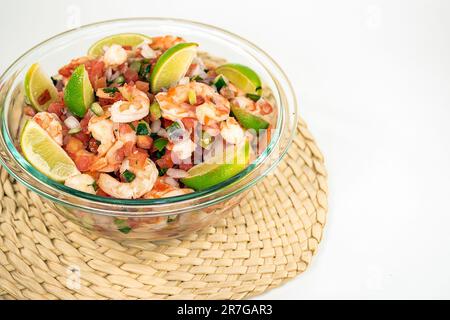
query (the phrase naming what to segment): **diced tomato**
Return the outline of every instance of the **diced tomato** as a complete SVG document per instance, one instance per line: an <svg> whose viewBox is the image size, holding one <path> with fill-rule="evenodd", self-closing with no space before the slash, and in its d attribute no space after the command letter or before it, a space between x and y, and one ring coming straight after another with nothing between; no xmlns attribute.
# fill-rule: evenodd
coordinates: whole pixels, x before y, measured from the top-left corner
<svg viewBox="0 0 450 320"><path fill-rule="evenodd" d="M89 151L95 154L96 153L97 153L99 145L99 143L96 139L92 138L91 138L88 143L88 147Z"/></svg>
<svg viewBox="0 0 450 320"><path fill-rule="evenodd" d="M139 80L139 76L137 72L131 69L127 69L124 74L125 81L128 83L132 81L135 82Z"/></svg>
<svg viewBox="0 0 450 320"><path fill-rule="evenodd" d="M173 121L163 118L162 119L162 125L165 129L166 128L172 124L173 122Z"/></svg>
<svg viewBox="0 0 450 320"><path fill-rule="evenodd" d="M88 125L91 117L88 112L80 122L80 125L84 134L89 134Z"/></svg>
<svg viewBox="0 0 450 320"><path fill-rule="evenodd" d="M181 120L185 127L188 131L193 131L197 122L197 119L193 118L183 118Z"/></svg>
<svg viewBox="0 0 450 320"><path fill-rule="evenodd" d="M122 151L125 157L131 155L135 150L134 146L134 142L130 141L127 141L122 148Z"/></svg>
<svg viewBox="0 0 450 320"><path fill-rule="evenodd" d="M63 102L52 102L49 106L47 110L47 112L53 113L57 115L59 118L64 112L63 113L65 106Z"/></svg>
<svg viewBox="0 0 450 320"><path fill-rule="evenodd" d="M105 64L104 63L103 61L99 60L95 60L93 61L92 61L88 70L87 69L90 81L93 86L99 78L103 77Z"/></svg>
<svg viewBox="0 0 450 320"><path fill-rule="evenodd" d="M145 165L145 163L148 157L148 153L145 150L141 149L137 149L137 150L128 156L129 163L131 167L136 168L142 169Z"/></svg>
<svg viewBox="0 0 450 320"><path fill-rule="evenodd" d="M132 46L130 45L122 45L122 48L126 50L132 50Z"/></svg>
<svg viewBox="0 0 450 320"><path fill-rule="evenodd" d="M118 92L115 92L114 94L109 97L105 98L107 97L101 98L99 96L99 103L102 107L113 104L113 103L124 99L122 95Z"/></svg>
<svg viewBox="0 0 450 320"><path fill-rule="evenodd" d="M168 149L164 155L163 155L161 159L156 160L156 164L161 168L172 168L174 164L171 158L171 153Z"/></svg>
<svg viewBox="0 0 450 320"><path fill-rule="evenodd" d="M74 69L74 67L69 64L65 66L60 69L59 69L58 73L63 76L66 77L70 77Z"/></svg>
<svg viewBox="0 0 450 320"><path fill-rule="evenodd" d="M59 69L58 73L65 77L70 77L73 72L75 68L82 64L84 64L87 70L90 68L91 61L86 57L82 57L80 58L74 59L67 65L66 65L60 69Z"/></svg>
<svg viewBox="0 0 450 320"><path fill-rule="evenodd" d="M193 167L193 164L191 163L180 163L179 165L179 169L186 171L187 171Z"/></svg>
<svg viewBox="0 0 450 320"><path fill-rule="evenodd" d="M83 143L83 145L87 145L90 139L90 135L85 133L83 131L79 132L79 133L72 135Z"/></svg>
<svg viewBox="0 0 450 320"><path fill-rule="evenodd" d="M137 138L137 147L148 150L152 149L151 148L153 143L153 139L150 136L146 135L138 135Z"/></svg>
<svg viewBox="0 0 450 320"><path fill-rule="evenodd" d="M101 189L99 188L96 193L96 195L106 197L110 197L110 195L105 192Z"/></svg>
<svg viewBox="0 0 450 320"><path fill-rule="evenodd" d="M47 88L45 91L40 94L37 100L37 101L39 105L43 105L48 102L51 98L51 96Z"/></svg>
<svg viewBox="0 0 450 320"><path fill-rule="evenodd" d="M94 88L96 90L100 88L104 88L107 87L106 77L102 77L100 78L95 81Z"/></svg>
<svg viewBox="0 0 450 320"><path fill-rule="evenodd" d="M202 97L198 95L196 97L196 101L195 105L198 106L204 103L205 103L205 99Z"/></svg>
<svg viewBox="0 0 450 320"><path fill-rule="evenodd" d="M136 83L135 84L137 89L144 92L148 92L149 90L149 84L148 82L140 81L136 81Z"/></svg>
<svg viewBox="0 0 450 320"><path fill-rule="evenodd" d="M93 154L83 149L83 150L78 151L73 159L77 167L81 172L88 171L89 171L90 167L94 162L96 158Z"/></svg>
<svg viewBox="0 0 450 320"><path fill-rule="evenodd" d="M84 149L83 148L83 142L76 138L72 136L68 136L66 141L65 142L65 150L70 154L74 154L80 150Z"/></svg>
<svg viewBox="0 0 450 320"><path fill-rule="evenodd" d="M33 107L27 106L25 106L23 111L25 115L31 116L31 117L35 115L36 113L35 109L31 108Z"/></svg>

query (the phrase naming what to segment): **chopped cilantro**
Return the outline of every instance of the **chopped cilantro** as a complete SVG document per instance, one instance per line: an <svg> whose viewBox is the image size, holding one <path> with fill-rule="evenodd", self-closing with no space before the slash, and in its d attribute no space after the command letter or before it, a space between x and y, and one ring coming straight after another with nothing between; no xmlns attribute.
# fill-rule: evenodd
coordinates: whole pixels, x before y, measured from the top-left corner
<svg viewBox="0 0 450 320"><path fill-rule="evenodd" d="M162 176L167 172L168 168L160 168L158 169L159 175L160 176Z"/></svg>
<svg viewBox="0 0 450 320"><path fill-rule="evenodd" d="M105 87L107 88L103 88L103 92L107 93L112 96L117 92L119 91L118 88L114 87Z"/></svg>

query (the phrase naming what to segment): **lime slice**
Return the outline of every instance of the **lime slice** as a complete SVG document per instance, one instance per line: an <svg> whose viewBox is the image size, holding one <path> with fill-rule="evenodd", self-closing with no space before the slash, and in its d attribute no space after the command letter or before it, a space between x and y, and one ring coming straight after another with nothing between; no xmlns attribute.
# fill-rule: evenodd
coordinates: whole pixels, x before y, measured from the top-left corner
<svg viewBox="0 0 450 320"><path fill-rule="evenodd" d="M260 94L262 85L259 77L255 71L246 66L238 64L226 64L221 66L216 69L216 73L224 75L227 79L235 85L246 93L255 94Z"/></svg>
<svg viewBox="0 0 450 320"><path fill-rule="evenodd" d="M180 43L173 46L166 51L161 55L156 63L150 78L152 92L155 93L176 83L183 77L184 77L192 61L196 55L196 47L199 46L195 43Z"/></svg>
<svg viewBox="0 0 450 320"><path fill-rule="evenodd" d="M257 131L264 129L267 129L269 126L269 122L268 122L262 118L255 115L254 115L246 110L235 105L231 105L231 110L234 116L235 116L237 120L244 128L249 129L253 129Z"/></svg>
<svg viewBox="0 0 450 320"><path fill-rule="evenodd" d="M95 43L89 48L88 53L89 56L95 57L103 55L104 51L103 50L104 46L110 46L113 44L117 44L123 46L131 46L133 47L138 45L147 40L151 42L151 38L147 36L141 34L133 33L125 33L121 34L118 34L107 37L100 40Z"/></svg>
<svg viewBox="0 0 450 320"><path fill-rule="evenodd" d="M80 65L75 69L67 83L64 93L64 100L65 104L72 113L80 117L83 117L87 110L94 100L94 95L92 86L90 82L89 77L84 65Z"/></svg>
<svg viewBox="0 0 450 320"><path fill-rule="evenodd" d="M181 179L181 180L185 185L198 191L203 190L222 182L236 175L247 167L250 157L250 146L248 141L244 141L246 142L237 147L231 146L227 148L223 154L214 157L214 159L204 163L199 164L191 168L188 172L188 177Z"/></svg>
<svg viewBox="0 0 450 320"><path fill-rule="evenodd" d="M47 110L48 106L58 98L58 93L50 78L43 72L38 63L34 63L29 69L26 74L25 78L24 83L25 90L27 97L33 106L39 111L43 111ZM44 103L40 103L39 98L44 94L47 89L48 95Z"/></svg>
<svg viewBox="0 0 450 320"><path fill-rule="evenodd" d="M29 120L25 125L22 132L20 140L20 145L25 158L39 171L51 179L60 182L64 182L67 178L80 173L72 160L60 146L48 135L46 131L39 126L36 122Z"/></svg>

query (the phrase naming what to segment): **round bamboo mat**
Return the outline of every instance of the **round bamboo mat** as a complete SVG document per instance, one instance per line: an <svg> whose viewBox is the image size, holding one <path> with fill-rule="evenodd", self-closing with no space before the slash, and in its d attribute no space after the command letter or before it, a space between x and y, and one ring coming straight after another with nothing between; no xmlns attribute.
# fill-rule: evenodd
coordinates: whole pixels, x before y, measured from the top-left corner
<svg viewBox="0 0 450 320"><path fill-rule="evenodd" d="M183 238L157 242L118 242L82 232L79 227L56 214L42 202L40 197L14 182L3 168L0 175L0 299L233 299L241 299L257 295L277 286L305 271L318 247L326 220L327 204L327 176L322 156L302 119L298 127L298 134L287 155L275 172L256 185L230 214L216 225Z"/></svg>

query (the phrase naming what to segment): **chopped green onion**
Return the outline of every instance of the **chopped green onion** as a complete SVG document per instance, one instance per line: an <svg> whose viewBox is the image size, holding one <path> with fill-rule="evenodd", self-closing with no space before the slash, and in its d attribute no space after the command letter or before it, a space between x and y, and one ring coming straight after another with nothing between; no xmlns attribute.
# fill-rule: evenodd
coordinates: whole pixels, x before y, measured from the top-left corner
<svg viewBox="0 0 450 320"><path fill-rule="evenodd" d="M184 130L182 130L180 124L177 122L173 122L171 125L166 128L166 130L169 140L174 141L180 139L183 135L184 134Z"/></svg>
<svg viewBox="0 0 450 320"><path fill-rule="evenodd" d="M212 136L208 133L204 131L203 130L202 135L200 140L200 144L202 148L206 148L214 141L214 137Z"/></svg>
<svg viewBox="0 0 450 320"><path fill-rule="evenodd" d="M130 123L127 124L131 127L132 130L136 131L136 129L134 125L132 125L134 124L130 122Z"/></svg>
<svg viewBox="0 0 450 320"><path fill-rule="evenodd" d="M130 171L129 170L125 170L122 174L123 176L127 182L131 182L135 179L136 175Z"/></svg>
<svg viewBox="0 0 450 320"><path fill-rule="evenodd" d="M168 143L168 140L164 138L158 138L153 142L153 146L159 151L161 151L165 148Z"/></svg>
<svg viewBox="0 0 450 320"><path fill-rule="evenodd" d="M139 73L142 63L139 61L135 61L131 63L129 67L132 70L138 73Z"/></svg>
<svg viewBox="0 0 450 320"><path fill-rule="evenodd" d="M261 97L260 95L248 93L247 92L246 97L254 101L255 102L257 102Z"/></svg>
<svg viewBox="0 0 450 320"><path fill-rule="evenodd" d="M157 119L161 118L161 111L158 102L155 100L150 106L150 111L151 117L153 120L157 120Z"/></svg>
<svg viewBox="0 0 450 320"><path fill-rule="evenodd" d="M93 113L98 116L102 116L104 113L104 111L100 104L98 102L94 102L91 106L90 108Z"/></svg>
<svg viewBox="0 0 450 320"><path fill-rule="evenodd" d="M218 75L215 79L213 83L219 92L220 92L221 88L222 88L227 85L227 83L222 75Z"/></svg>
<svg viewBox="0 0 450 320"><path fill-rule="evenodd" d="M192 89L188 91L188 96L189 102L191 105L195 105L197 103L197 99L196 92Z"/></svg>
<svg viewBox="0 0 450 320"><path fill-rule="evenodd" d="M140 121L136 129L136 134L139 135L148 135L149 133L149 127L148 123L144 121Z"/></svg>
<svg viewBox="0 0 450 320"><path fill-rule="evenodd" d="M166 150L164 147L161 151L157 150L155 153L155 157L158 159L160 159L165 155L166 151Z"/></svg>
<svg viewBox="0 0 450 320"><path fill-rule="evenodd" d="M123 75L121 75L117 77L113 82L113 83L117 83L115 84L121 85L125 83L125 79Z"/></svg>
<svg viewBox="0 0 450 320"><path fill-rule="evenodd" d="M161 176L165 175L168 169L169 168L159 168L158 171L159 176Z"/></svg>
<svg viewBox="0 0 450 320"><path fill-rule="evenodd" d="M167 132L170 136L170 133L172 133L176 130L181 129L180 124L177 122L173 122L173 123L169 125L166 129Z"/></svg>
<svg viewBox="0 0 450 320"><path fill-rule="evenodd" d="M155 132L156 133L152 133L154 132L150 133L150 137L154 140L155 140L159 138L159 135Z"/></svg>
<svg viewBox="0 0 450 320"><path fill-rule="evenodd" d="M70 129L68 132L68 134L72 134L70 135L76 134L80 132L81 132L82 128L81 130L81 127L77 127L77 128Z"/></svg>

